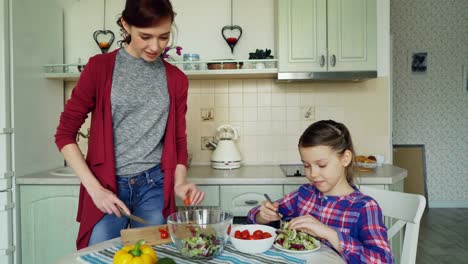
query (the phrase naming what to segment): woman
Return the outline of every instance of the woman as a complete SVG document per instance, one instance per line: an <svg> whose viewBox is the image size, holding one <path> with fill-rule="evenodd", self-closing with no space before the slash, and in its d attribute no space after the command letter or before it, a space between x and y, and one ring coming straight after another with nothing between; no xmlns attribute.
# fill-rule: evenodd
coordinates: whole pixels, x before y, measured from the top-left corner
<svg viewBox="0 0 468 264"><path fill-rule="evenodd" d="M185 114L187 110L188 79L179 69L162 60L160 55L169 42L170 34L175 14L169 0L127 0L125 8L117 23L121 28L124 38L120 43L122 48L106 54L97 55L91 58L83 71L61 116L55 137L56 144L81 181L78 213L77 219L80 223L77 245L78 249L106 240L120 236L120 230L128 226L137 227L142 225L122 217L119 210L136 215L149 221L151 225L164 224L167 216L175 211L175 194L182 199L189 199L193 205L199 204L204 198L204 193L186 180L187 146ZM88 151L85 162L76 141L76 135L88 114L92 113Z"/></svg>

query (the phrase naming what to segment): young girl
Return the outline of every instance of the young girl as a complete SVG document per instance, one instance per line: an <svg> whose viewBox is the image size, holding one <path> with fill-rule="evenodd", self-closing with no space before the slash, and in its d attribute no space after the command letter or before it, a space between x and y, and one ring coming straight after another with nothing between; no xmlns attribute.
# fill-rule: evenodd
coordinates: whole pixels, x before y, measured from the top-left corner
<svg viewBox="0 0 468 264"><path fill-rule="evenodd" d="M304 231L318 238L324 243L333 248L349 263L393 263L393 257L388 243L387 232L380 207L372 198L361 193L353 183L352 164L354 153L354 149L349 131L343 124L329 120L317 122L309 126L299 139L299 150L307 178L312 183L302 185L298 189L272 204L264 200L261 206L254 208L248 214L249 223L267 224L280 219L274 211L278 211L285 219L293 218L290 222L290 228Z"/></svg>
<svg viewBox="0 0 468 264"><path fill-rule="evenodd" d="M187 144L185 115L187 108L188 79L179 69L162 60L160 56L169 42L170 34L175 15L169 0L127 0L126 5L118 22L123 34L122 48L106 54L96 55L89 60L62 113L55 137L56 144L81 181L77 220L81 223L76 244L78 249L106 240L120 236L120 230L128 226L137 227L142 226L137 222L130 221L122 216L119 210L136 215L148 221L150 225L164 224L168 215L175 211L175 194L182 199L189 198L192 204L197 205L204 199L204 193L186 180ZM92 113L88 151L85 161L76 143L76 136L88 113Z"/></svg>

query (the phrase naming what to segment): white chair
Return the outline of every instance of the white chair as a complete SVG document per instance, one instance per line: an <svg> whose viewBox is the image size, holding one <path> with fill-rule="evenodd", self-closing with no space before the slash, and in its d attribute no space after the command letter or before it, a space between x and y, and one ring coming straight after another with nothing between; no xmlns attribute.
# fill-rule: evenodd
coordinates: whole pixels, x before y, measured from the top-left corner
<svg viewBox="0 0 468 264"><path fill-rule="evenodd" d="M388 236L389 240L405 226L404 233L403 245L400 245L401 250L400 263L403 264L414 264L416 260L416 253L417 249L420 223L421 218L425 209L426 201L425 197L415 194L405 193L385 190L374 188L367 186L360 186L360 191L365 194L375 199L381 208L384 216L397 220L388 230Z"/></svg>

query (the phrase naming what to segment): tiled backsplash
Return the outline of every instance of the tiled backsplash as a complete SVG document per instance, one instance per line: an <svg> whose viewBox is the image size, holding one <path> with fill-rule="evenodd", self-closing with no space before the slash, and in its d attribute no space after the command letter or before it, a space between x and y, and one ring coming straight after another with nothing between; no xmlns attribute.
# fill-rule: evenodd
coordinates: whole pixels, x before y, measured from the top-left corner
<svg viewBox="0 0 468 264"><path fill-rule="evenodd" d="M388 162L390 158L390 145L389 96L387 78L380 78L362 82L310 83L278 83L272 79L190 80L187 120L188 148L193 154L192 164L209 164L212 151L206 149L202 143L204 138L215 136L216 128L222 124L230 124L238 128L241 136L237 143L242 154L244 164L264 164L295 163L300 162L297 146L298 139L307 126L316 121L324 119L332 119L345 123L351 131L357 154L384 154Z"/></svg>
<svg viewBox="0 0 468 264"><path fill-rule="evenodd" d="M212 150L206 149L202 143L204 137L214 137L216 129L220 124L230 124L238 128L240 135L237 144L242 154L244 164L265 164L296 163L300 162L297 146L298 139L307 126L316 121L324 119L332 119L344 123L351 130L357 154L384 154L387 162L391 162L389 106L388 78L379 78L362 82L310 83L278 83L273 79L191 80L189 90L187 120L188 148L193 154L192 164L209 164ZM87 149L87 139L80 138L79 145L84 154ZM75 83L68 83L67 95L68 97ZM83 125L81 131L86 134L89 121Z"/></svg>

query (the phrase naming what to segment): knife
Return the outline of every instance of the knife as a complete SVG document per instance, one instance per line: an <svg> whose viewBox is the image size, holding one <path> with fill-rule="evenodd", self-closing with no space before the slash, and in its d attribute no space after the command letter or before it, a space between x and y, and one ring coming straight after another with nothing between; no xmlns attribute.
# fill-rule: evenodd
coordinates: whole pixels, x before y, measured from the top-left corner
<svg viewBox="0 0 468 264"><path fill-rule="evenodd" d="M149 224L148 221L145 220L137 216L131 214L127 214L123 209L119 207L119 210L122 215L130 219L138 222L144 224Z"/></svg>

